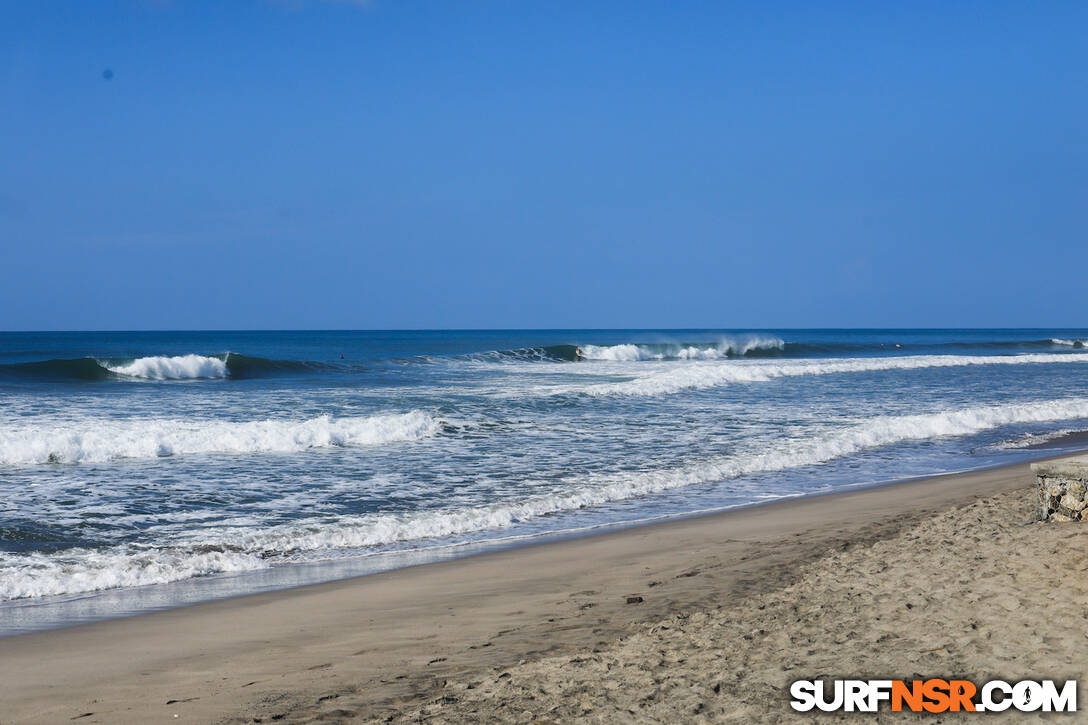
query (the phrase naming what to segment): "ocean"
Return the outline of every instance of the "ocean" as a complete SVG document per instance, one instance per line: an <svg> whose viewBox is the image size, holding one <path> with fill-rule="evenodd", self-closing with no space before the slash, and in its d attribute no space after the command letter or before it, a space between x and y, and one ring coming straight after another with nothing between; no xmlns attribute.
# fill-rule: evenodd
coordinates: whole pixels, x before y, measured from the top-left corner
<svg viewBox="0 0 1088 725"><path fill-rule="evenodd" d="M1088 429L1088 330L639 330L160 332L0 333L0 635L350 575L629 524L941 473L981 468L1054 454L1083 444L1070 433Z"/></svg>

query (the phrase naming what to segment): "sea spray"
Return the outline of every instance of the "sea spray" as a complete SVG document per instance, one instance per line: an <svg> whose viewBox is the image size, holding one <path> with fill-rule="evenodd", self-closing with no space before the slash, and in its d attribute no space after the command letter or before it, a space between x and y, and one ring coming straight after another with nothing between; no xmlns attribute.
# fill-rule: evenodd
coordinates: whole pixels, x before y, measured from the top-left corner
<svg viewBox="0 0 1088 725"><path fill-rule="evenodd" d="M153 380L179 380L225 378L229 373L225 358L189 354L182 356L167 357L161 356L139 358L123 364L115 364L99 361L105 368L118 375Z"/></svg>

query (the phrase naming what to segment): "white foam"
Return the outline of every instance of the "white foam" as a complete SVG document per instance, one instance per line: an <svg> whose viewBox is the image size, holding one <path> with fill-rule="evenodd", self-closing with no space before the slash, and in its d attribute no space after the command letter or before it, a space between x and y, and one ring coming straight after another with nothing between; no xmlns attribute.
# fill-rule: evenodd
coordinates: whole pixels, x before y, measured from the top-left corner
<svg viewBox="0 0 1088 725"><path fill-rule="evenodd" d="M1015 449L1030 448L1036 446L1040 446L1054 440L1057 440L1076 433L1082 433L1086 431L1076 429L1064 429L1051 432L1034 434L1027 434L1011 440L1001 442L996 447L1006 449Z"/></svg>
<svg viewBox="0 0 1088 725"><path fill-rule="evenodd" d="M713 363L698 363L660 367L649 373L640 375L631 380L577 387L563 386L537 389L544 394L631 395L651 396L738 383L763 382L782 377L839 374L877 371L984 365L1010 365L1088 362L1088 354L1040 354L992 356L966 356L948 355L869 358L843 358L788 361L732 361Z"/></svg>
<svg viewBox="0 0 1088 725"><path fill-rule="evenodd" d="M1011 424L1088 418L1088 398L1027 404L978 407L921 415L877 417L847 428L804 439L788 440L761 450L725 456L674 469L593 475L588 481L559 488L555 493L471 509L425 514L375 516L350 527L340 527L267 542L279 548L362 547L411 539L468 533L486 528L502 528L545 515L605 504L692 485L722 481L748 475L819 464L866 450L908 441L969 435Z"/></svg>
<svg viewBox="0 0 1088 725"><path fill-rule="evenodd" d="M321 533L339 546L345 543L360 546L375 545L384 537L389 541L418 537L421 528L434 537L474 531L478 528L504 527L539 516L624 500L686 486L727 480L750 474L784 470L823 463L866 450L914 440L923 440L947 436L965 436L1012 424L1088 418L1088 398L1075 399L981 407L918 415L877 417L843 429L808 438L784 441L761 450L720 457L676 469L595 475L588 482L569 486L547 495L470 510L431 514L425 526L413 517L396 518L386 516L346 533L342 531ZM305 546L315 546L316 540L299 540Z"/></svg>
<svg viewBox="0 0 1088 725"><path fill-rule="evenodd" d="M363 446L414 440L435 435L441 429L438 420L426 413L413 411L409 413L337 418L322 416L302 421L270 420L240 422L156 419L132 419L124 420L92 419L36 426L0 428L0 464L82 463L196 454L291 453L313 448Z"/></svg>
<svg viewBox="0 0 1088 725"><path fill-rule="evenodd" d="M586 345L582 347L583 355L586 359L618 361L636 361L646 359L657 359L648 357L648 353L645 349L633 344L623 344L619 345L607 346Z"/></svg>
<svg viewBox="0 0 1088 725"><path fill-rule="evenodd" d="M1051 338L1050 343L1078 348L1086 347L1086 341L1078 339L1067 339Z"/></svg>
<svg viewBox="0 0 1088 725"><path fill-rule="evenodd" d="M106 550L73 549L56 556L48 556L36 553L27 555L0 554L0 601L24 598L93 592L102 590L165 583L214 574L257 570L269 566L258 555L225 551L196 552L179 550L114 548Z"/></svg>
<svg viewBox="0 0 1088 725"><path fill-rule="evenodd" d="M292 552L291 560L316 560L371 547L499 530L544 516L620 501L696 484L711 483L748 475L820 464L867 450L909 441L969 435L1009 425L1088 418L1088 397L1032 403L975 407L917 415L876 417L831 431L665 470L618 472L571 479L553 486L549 493L462 509L373 514L342 518L334 522L312 520L262 529L241 530L237 527L193 532L201 539L158 550L111 549L102 551L72 550L59 555L25 554L0 554L0 599L91 591L107 588L166 582L213 573L265 568L271 562L260 554L267 551ZM750 502L798 493L786 490L773 496L751 489Z"/></svg>
<svg viewBox="0 0 1088 725"><path fill-rule="evenodd" d="M664 344L652 345L621 344L608 346L586 345L581 347L584 359L621 362L661 360L718 360L736 356L742 356L754 350L780 350L784 348L785 342L777 337L752 336L737 338L724 338L717 343L704 346Z"/></svg>
<svg viewBox="0 0 1088 725"><path fill-rule="evenodd" d="M786 342L776 337L750 336L738 339L726 339L719 342L718 349L733 355L745 355L754 350L783 350Z"/></svg>
<svg viewBox="0 0 1088 725"><path fill-rule="evenodd" d="M103 367L117 374L128 377L158 380L211 379L228 377L229 370L223 358L190 354L189 355L168 357L160 356L139 358L125 364L112 364L100 362Z"/></svg>

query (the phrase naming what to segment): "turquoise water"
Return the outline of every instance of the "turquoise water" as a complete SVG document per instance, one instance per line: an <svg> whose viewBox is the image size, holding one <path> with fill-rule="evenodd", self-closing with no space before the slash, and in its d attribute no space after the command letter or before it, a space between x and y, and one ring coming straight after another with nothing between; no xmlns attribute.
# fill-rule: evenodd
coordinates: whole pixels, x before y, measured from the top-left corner
<svg viewBox="0 0 1088 725"><path fill-rule="evenodd" d="M842 486L992 465L1040 455L1033 446L1088 425L1088 330L713 330L565 331L0 333L0 599L22 605L229 576L233 593L263 586L272 572L290 584L300 564L348 562L396 552L408 563L499 542L831 490Z"/></svg>

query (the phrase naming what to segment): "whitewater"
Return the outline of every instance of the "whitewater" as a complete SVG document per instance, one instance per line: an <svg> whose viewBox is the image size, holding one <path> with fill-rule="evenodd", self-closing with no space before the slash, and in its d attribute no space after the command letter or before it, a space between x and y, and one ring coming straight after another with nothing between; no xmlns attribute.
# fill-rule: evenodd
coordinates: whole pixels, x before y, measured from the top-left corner
<svg viewBox="0 0 1088 725"><path fill-rule="evenodd" d="M205 591L238 593L280 582L336 576L355 561L377 561L384 568L491 546L930 474L989 466L1051 454L1088 427L1088 330L847 331L757 330L395 332L0 333L0 613L3 607L125 592L162 591L168 601L172 587L206 581Z"/></svg>
<svg viewBox="0 0 1088 725"><path fill-rule="evenodd" d="M431 416L417 410L410 413L334 419L327 415L303 421L273 420L234 422L167 419L139 419L129 420L93 419L47 425L9 426L0 431L0 464L83 463L199 454L232 454L291 453L313 448L361 446L412 440L436 434L440 423Z"/></svg>
<svg viewBox="0 0 1088 725"><path fill-rule="evenodd" d="M120 364L103 361L97 361L103 368L120 376L153 380L179 380L209 378L225 378L229 375L226 361L227 355L222 358L192 354L180 356L156 356L140 358Z"/></svg>
<svg viewBox="0 0 1088 725"><path fill-rule="evenodd" d="M908 356L886 359L835 359L789 363L753 362L711 365L692 365L681 368L661 366L646 373L640 372L631 380L578 387L543 388L539 392L547 394L625 395L665 395L689 389L704 388L741 383L766 382L776 378L813 375L836 375L877 371L970 366L1088 363L1088 357L1047 354L1025 354L1013 356L930 355L926 356ZM707 358L692 356L684 359L702 360Z"/></svg>

